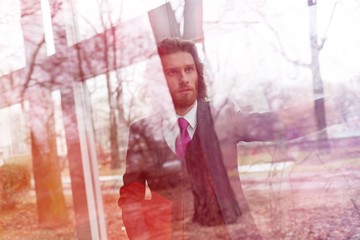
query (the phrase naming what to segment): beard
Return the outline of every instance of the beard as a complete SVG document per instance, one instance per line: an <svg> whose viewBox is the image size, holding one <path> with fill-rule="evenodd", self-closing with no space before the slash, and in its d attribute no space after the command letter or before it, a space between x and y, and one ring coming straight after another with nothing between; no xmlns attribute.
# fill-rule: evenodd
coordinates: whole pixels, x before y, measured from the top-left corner
<svg viewBox="0 0 360 240"><path fill-rule="evenodd" d="M176 92L172 94L172 98L174 105L175 109L178 108L187 108L192 106L196 100L197 98L197 89L192 88L191 91L182 92L180 91L176 91Z"/></svg>

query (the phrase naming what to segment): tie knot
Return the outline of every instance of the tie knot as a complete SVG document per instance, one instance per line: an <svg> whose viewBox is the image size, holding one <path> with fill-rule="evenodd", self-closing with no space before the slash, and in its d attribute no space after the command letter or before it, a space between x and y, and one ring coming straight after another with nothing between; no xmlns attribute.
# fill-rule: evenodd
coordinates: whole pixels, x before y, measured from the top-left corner
<svg viewBox="0 0 360 240"><path fill-rule="evenodd" d="M178 119L178 123L181 130L187 129L187 128L189 124L186 119L185 119L181 117L179 118Z"/></svg>

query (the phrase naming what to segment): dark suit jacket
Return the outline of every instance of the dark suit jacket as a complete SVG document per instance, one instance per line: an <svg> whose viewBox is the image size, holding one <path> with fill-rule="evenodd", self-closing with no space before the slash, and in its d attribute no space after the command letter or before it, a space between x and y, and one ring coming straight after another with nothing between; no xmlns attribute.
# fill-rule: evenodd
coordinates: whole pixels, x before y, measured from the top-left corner
<svg viewBox="0 0 360 240"><path fill-rule="evenodd" d="M218 226L213 228L201 227L191 223L191 218L193 203L193 197L191 193L191 184L183 161L179 160L167 145L162 132L162 120L160 115L154 115L139 121L130 127L129 141L126 162L126 171L123 177L124 185L120 190L119 205L122 209L122 217L129 237L146 236L150 239L170 239L184 234L191 238L197 239L201 236L211 239L215 238L228 239L245 239L247 235L252 239L260 239L256 227L253 223L243 191L238 173L237 150L237 143L244 141L270 141L283 136L284 130L274 113L263 113L249 114L236 111L232 105L226 102L216 109L212 108L211 113L206 110L208 103L199 101L197 112L197 126L196 133L205 118L213 118L214 127L220 147L222 156L230 184L234 192L241 211L241 217L236 223L228 226ZM144 200L146 181L152 195L151 200Z"/></svg>

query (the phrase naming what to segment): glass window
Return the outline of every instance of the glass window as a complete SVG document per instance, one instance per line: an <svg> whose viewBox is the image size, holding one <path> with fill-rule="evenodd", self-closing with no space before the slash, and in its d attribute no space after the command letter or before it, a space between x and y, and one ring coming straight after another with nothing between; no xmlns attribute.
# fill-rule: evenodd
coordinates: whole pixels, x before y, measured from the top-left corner
<svg viewBox="0 0 360 240"><path fill-rule="evenodd" d="M359 104L360 6L357 0L299 1L241 1L135 0L113 1L55 0L0 2L0 165L0 239L130 239L137 236L147 239L355 239L359 238L359 157L358 144L360 137ZM181 43L192 50L176 49L174 36L182 38ZM157 45L165 36L171 38L163 41L159 51Z"/></svg>
<svg viewBox="0 0 360 240"><path fill-rule="evenodd" d="M23 37L20 24L20 1L1 1L0 6L0 14L1 18L0 23L0 32L1 36L0 43L0 76L7 74L12 71L14 71L25 66L25 53L24 46Z"/></svg>

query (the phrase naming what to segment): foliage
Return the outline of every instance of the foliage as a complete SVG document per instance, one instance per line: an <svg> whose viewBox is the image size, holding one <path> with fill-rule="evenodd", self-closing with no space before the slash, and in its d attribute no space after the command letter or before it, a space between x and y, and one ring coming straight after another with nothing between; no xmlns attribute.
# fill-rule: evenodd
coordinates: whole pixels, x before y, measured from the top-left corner
<svg viewBox="0 0 360 240"><path fill-rule="evenodd" d="M15 207L16 203L16 197L25 190L30 187L30 172L27 166L20 164L13 164L9 163L11 164L6 164L0 167L0 209L10 209Z"/></svg>

